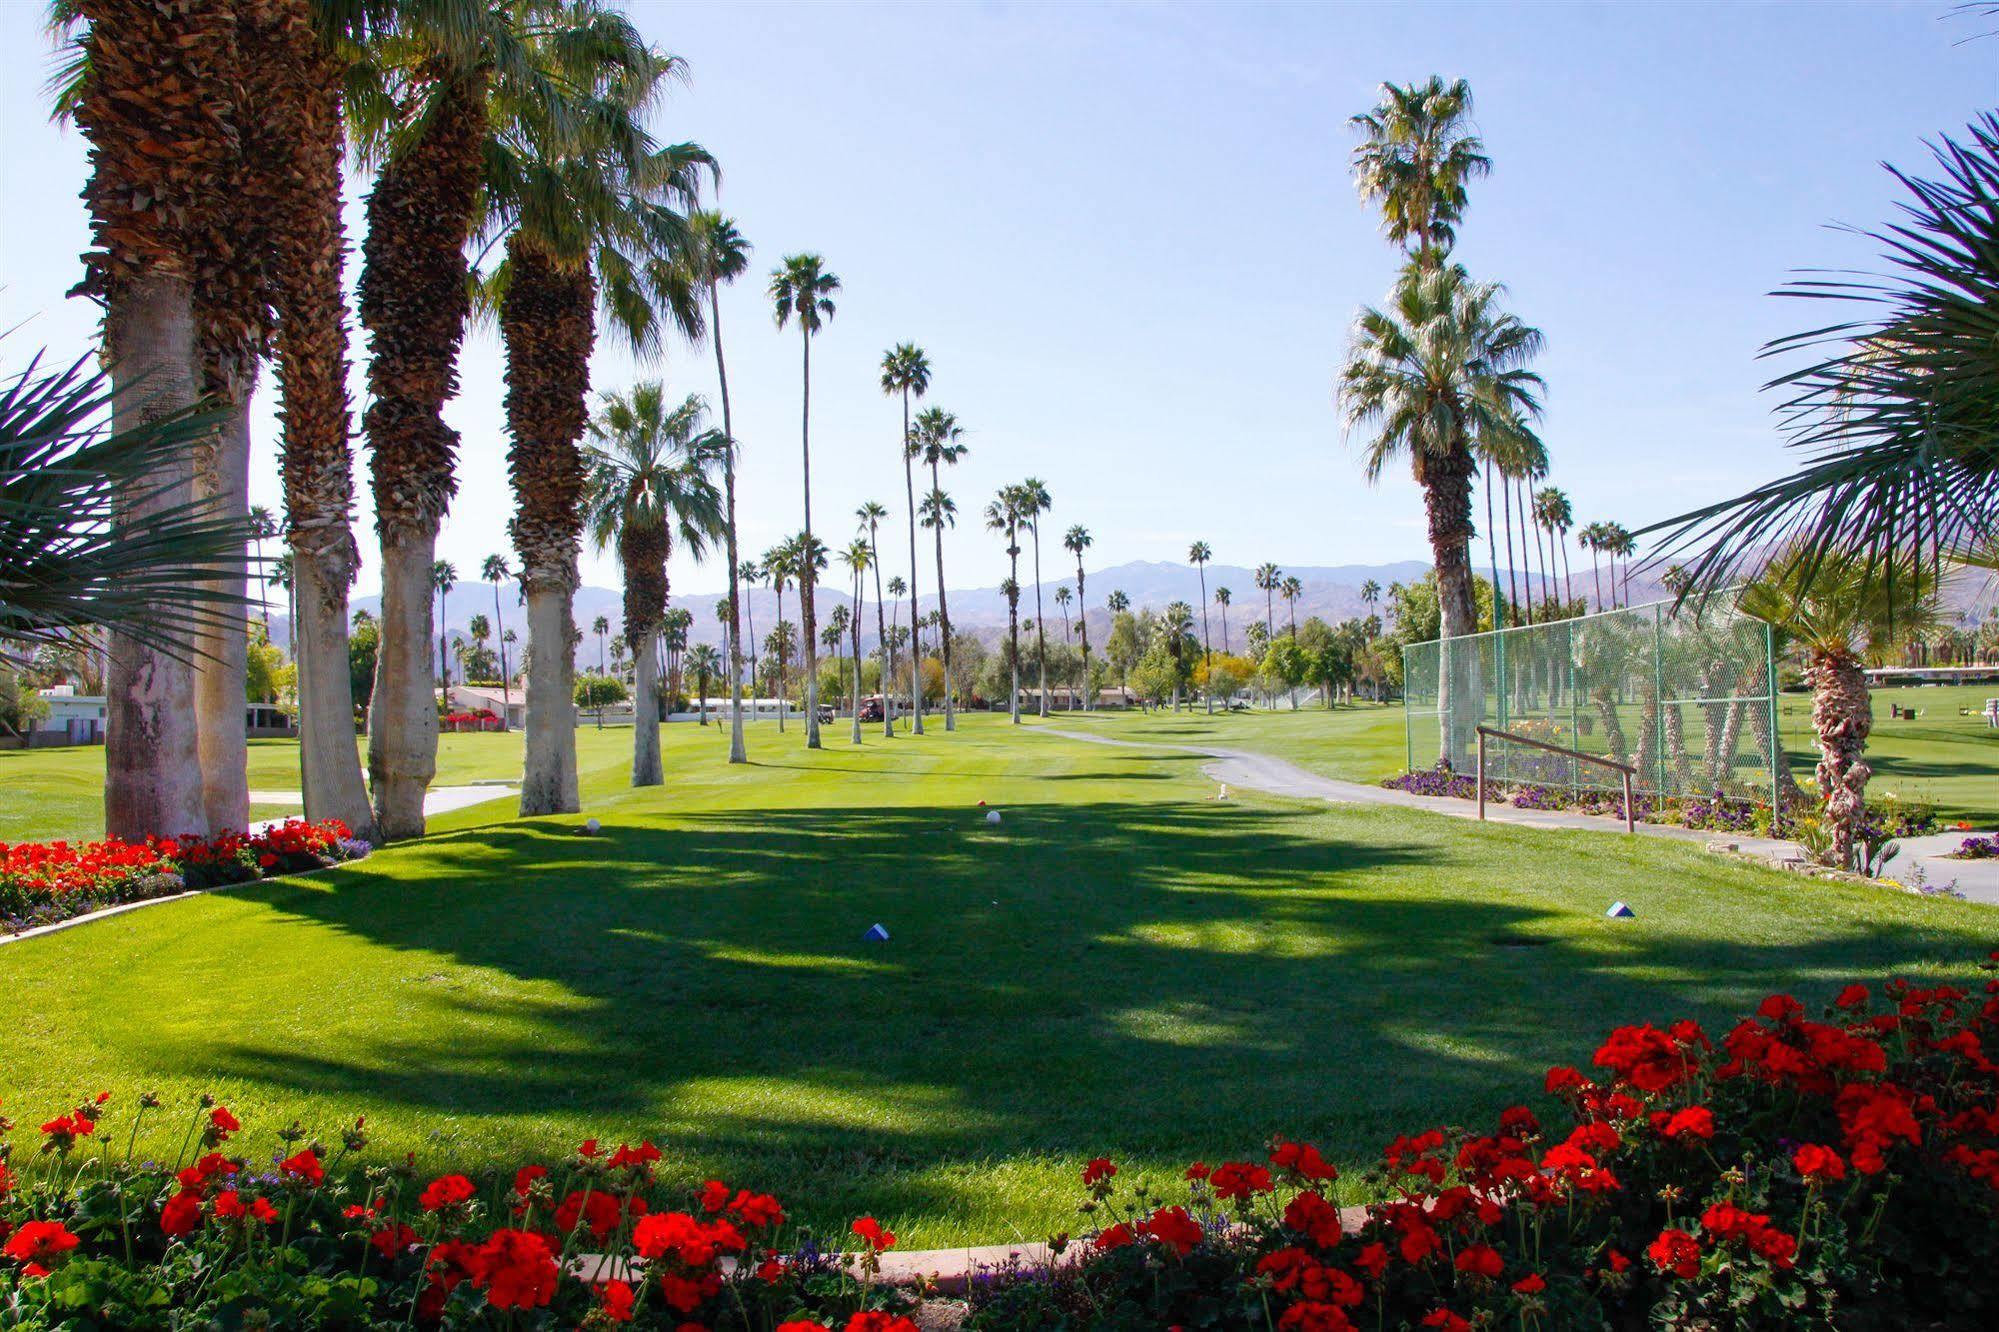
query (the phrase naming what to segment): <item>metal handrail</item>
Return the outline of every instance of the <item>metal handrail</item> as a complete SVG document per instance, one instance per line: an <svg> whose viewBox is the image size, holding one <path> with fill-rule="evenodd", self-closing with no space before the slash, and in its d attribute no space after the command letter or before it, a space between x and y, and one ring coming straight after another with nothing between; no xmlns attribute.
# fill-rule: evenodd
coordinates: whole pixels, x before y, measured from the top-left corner
<svg viewBox="0 0 1999 1332"><path fill-rule="evenodd" d="M1625 820L1628 833L1635 833L1632 780L1637 771L1635 767L1618 761L1503 730L1480 725L1476 729L1476 789L1479 821L1486 819L1486 738L1490 736L1616 770L1621 774Z"/></svg>

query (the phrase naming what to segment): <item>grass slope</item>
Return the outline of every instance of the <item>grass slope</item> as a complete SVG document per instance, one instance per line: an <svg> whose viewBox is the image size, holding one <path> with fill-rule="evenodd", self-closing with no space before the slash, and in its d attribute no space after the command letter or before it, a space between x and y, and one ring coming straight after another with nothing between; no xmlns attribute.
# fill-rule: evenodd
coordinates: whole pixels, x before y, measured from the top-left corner
<svg viewBox="0 0 1999 1332"><path fill-rule="evenodd" d="M91 1092L217 1093L262 1131L296 1119L323 1135L365 1112L380 1160L414 1149L428 1168L479 1167L565 1151L580 1137L653 1135L682 1179L716 1176L780 1191L804 1220L830 1226L867 1209L918 1246L1036 1236L1074 1224L1075 1170L1099 1151L1151 1172L1252 1152L1274 1131L1320 1139L1345 1168L1367 1160L1394 1131L1491 1111L1531 1093L1547 1063L1585 1060L1608 1023L1692 1015L1718 1023L1771 989L1898 973L1963 975L1999 932L1990 910L1754 871L1658 840L1474 826L1429 814L1249 798L1217 804L1193 757L1085 744L971 717L958 732L811 752L760 730L753 766L729 768L714 730L667 728L667 787L630 793L605 749L583 785L604 834L579 836L576 817L493 823L495 805L438 820L450 831L329 873L170 904L0 949L0 981L15 1017L0 1033L0 1097L25 1120ZM1635 904L1635 922L1602 919L1613 897ZM1006 812L998 829L979 818L981 798ZM875 921L894 934L886 946L861 942Z"/></svg>

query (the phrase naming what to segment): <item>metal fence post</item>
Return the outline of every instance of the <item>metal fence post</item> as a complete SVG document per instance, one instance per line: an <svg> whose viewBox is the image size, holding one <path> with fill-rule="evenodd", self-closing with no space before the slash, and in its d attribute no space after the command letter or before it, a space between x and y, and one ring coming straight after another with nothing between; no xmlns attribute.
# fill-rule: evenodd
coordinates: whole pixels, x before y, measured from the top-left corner
<svg viewBox="0 0 1999 1332"><path fill-rule="evenodd" d="M1781 806L1782 782L1782 766L1786 761L1779 724L1778 683L1774 647L1774 628L1765 621L1764 625L1767 707L1769 719L1772 807L1772 830L1782 827L1783 817Z"/></svg>

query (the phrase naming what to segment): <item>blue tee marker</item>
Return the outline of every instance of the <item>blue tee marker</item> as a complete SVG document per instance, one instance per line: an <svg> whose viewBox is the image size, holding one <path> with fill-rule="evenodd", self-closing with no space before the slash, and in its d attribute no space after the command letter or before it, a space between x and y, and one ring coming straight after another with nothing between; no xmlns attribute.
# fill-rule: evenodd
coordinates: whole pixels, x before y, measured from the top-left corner
<svg viewBox="0 0 1999 1332"><path fill-rule="evenodd" d="M882 924L876 922L864 934L864 940L871 942L887 942L890 938L890 934Z"/></svg>
<svg viewBox="0 0 1999 1332"><path fill-rule="evenodd" d="M1626 919L1635 918L1635 912L1625 903L1621 901L1615 901L1605 913L1608 918L1615 918Z"/></svg>

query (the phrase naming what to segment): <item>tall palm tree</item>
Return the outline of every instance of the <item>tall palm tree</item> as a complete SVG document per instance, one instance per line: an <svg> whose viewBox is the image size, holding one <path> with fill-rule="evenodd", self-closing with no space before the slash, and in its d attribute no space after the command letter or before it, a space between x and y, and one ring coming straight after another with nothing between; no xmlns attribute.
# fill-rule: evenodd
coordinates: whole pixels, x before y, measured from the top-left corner
<svg viewBox="0 0 1999 1332"><path fill-rule="evenodd" d="M1052 498L1044 482L1037 478L1028 477L1020 484L1019 493L1022 521L1031 533L1035 587L1035 630L1037 637L1038 690L1039 694L1038 715L1045 718L1048 713L1046 665L1045 620L1041 596L1042 588L1039 559L1039 517L1052 508Z"/></svg>
<svg viewBox="0 0 1999 1332"><path fill-rule="evenodd" d="M227 231L234 196L237 122L250 119L233 86L242 65L233 6L218 3L168 11L111 0L84 0L56 18L83 21L76 86L67 107L91 144L91 176L84 191L93 230L83 286L104 308L102 359L112 383L111 429L117 436L190 411L207 390L195 285L207 231ZM120 623L107 636L106 831L117 837L209 832L194 646L201 628L187 623L140 639ZM125 522L134 527L199 501L194 449L159 455L160 473L130 487L124 497ZM222 449L228 430L210 418L204 449ZM246 332L257 328L261 301L245 303Z"/></svg>
<svg viewBox="0 0 1999 1332"><path fill-rule="evenodd" d="M969 452L962 440L964 432L954 414L932 406L917 416L911 446L918 458L929 467L932 482L931 493L924 503L932 520L921 524L934 531L938 585L937 589L942 663L945 683L945 720L947 732L955 730L954 682L951 638L943 559L943 530L952 525L955 508L941 489L940 466L955 465ZM913 650L912 658L920 669L920 656ZM912 615L916 614L912 590Z"/></svg>
<svg viewBox="0 0 1999 1332"><path fill-rule="evenodd" d="M782 603L785 588L793 580L797 552L794 541L785 541L767 550L762 558L763 574L773 591L777 604L777 617L780 628L785 624ZM777 664L778 700L778 727L780 734L784 732L788 700L786 658L780 655Z"/></svg>
<svg viewBox="0 0 1999 1332"><path fill-rule="evenodd" d="M1009 576L1000 588L1008 603L1008 636L1011 677L1009 716L1012 724L1019 725L1020 658L1019 653L1019 609L1018 557L1021 552L1018 542L1018 532L1033 498L1022 485L1002 486L984 512L985 527L1004 534L1010 569Z"/></svg>
<svg viewBox="0 0 1999 1332"><path fill-rule="evenodd" d="M1272 562L1265 562L1254 571L1254 580L1257 588L1266 592L1266 642L1274 641L1274 593L1281 583L1282 574L1280 568Z"/></svg>
<svg viewBox="0 0 1999 1332"><path fill-rule="evenodd" d="M902 422L900 450L904 464L909 527L912 660L920 664L922 658L918 620L917 501L913 481L913 466L921 450L911 428L911 399L921 399L929 388L931 369L924 351L913 343L899 343L883 355L880 384L884 394L897 394L901 396ZM912 733L923 735L923 706L921 670L912 673Z"/></svg>
<svg viewBox="0 0 1999 1332"><path fill-rule="evenodd" d="M810 349L813 336L836 314L832 295L840 289L840 278L825 270L822 257L811 252L787 256L771 275L768 292L777 326L781 331L795 320L801 333L802 365L802 399L801 432L803 467L804 519L803 534L808 549L812 544L810 448L809 443L810 403ZM814 590L816 575L812 558L799 564L802 641L806 674L806 747L819 748Z"/></svg>
<svg viewBox="0 0 1999 1332"><path fill-rule="evenodd" d="M1821 549L1809 536L1787 546L1742 593L1740 609L1773 626L1804 652L1813 697L1812 720L1821 751L1817 777L1835 865L1853 868L1864 809L1865 788L1871 772L1863 757L1873 718L1864 666L1884 663L1916 637L1943 623L1935 572L1913 559L1895 572L1881 570L1871 553Z"/></svg>
<svg viewBox="0 0 1999 1332"><path fill-rule="evenodd" d="M726 518L726 555L729 562L728 618L726 623L730 690L730 764L748 762L742 712L743 638L743 587L755 581L742 574L736 515L736 463L738 443L734 435L719 307L719 287L734 281L747 271L750 247L733 220L715 211L696 211L687 218L687 234L674 255L680 272L697 293L706 296L708 311L706 333L714 347L726 450L723 469ZM752 662L751 681L754 690L755 635L749 637Z"/></svg>
<svg viewBox="0 0 1999 1332"><path fill-rule="evenodd" d="M1084 552L1093 544L1093 539L1086 527L1074 525L1064 534L1063 545L1076 557L1078 621L1081 639L1083 677L1087 696L1086 707L1094 708L1095 692L1090 686L1090 656L1083 561Z"/></svg>
<svg viewBox="0 0 1999 1332"><path fill-rule="evenodd" d="M1369 613L1373 614L1382 596L1382 589L1379 583L1373 577L1364 581L1359 593L1360 598L1369 609Z"/></svg>
<svg viewBox="0 0 1999 1332"><path fill-rule="evenodd" d="M499 660L503 697L503 728L508 724L506 714L510 709L510 667L505 626L501 607L500 586L513 575L503 555L495 553L485 557L481 567L481 580L493 584L494 594L494 621L499 631Z"/></svg>
<svg viewBox="0 0 1999 1332"><path fill-rule="evenodd" d="M623 632L636 664L632 786L662 785L657 655L670 592L668 566L676 535L683 549L697 561L705 556L710 542L726 539L726 506L712 475L726 464L727 436L706 426L706 406L695 395L669 407L662 383L653 381L638 383L628 395L608 394L590 427L587 531L599 551L616 547L623 575ZM597 620L601 644L604 619Z"/></svg>
<svg viewBox="0 0 1999 1332"><path fill-rule="evenodd" d="M870 500L863 503L855 512L861 531L865 533L869 552L869 563L875 578L878 631L878 648L882 656L882 685L884 737L888 738L894 735L893 698L889 683L889 645L878 542L879 524L888 517L888 510L878 502ZM856 633L856 650L858 656L858 627Z"/></svg>
<svg viewBox="0 0 1999 1332"><path fill-rule="evenodd" d="M285 592L287 611L287 622L290 626L295 622L296 614L297 565L293 551L287 551L274 562L268 577L269 583ZM292 644L292 654L295 661L297 654L297 644L295 635Z"/></svg>
<svg viewBox="0 0 1999 1332"><path fill-rule="evenodd" d="M1063 616L1065 647L1071 636L1071 629L1069 615L1069 607L1074 598L1068 584L1064 582L1057 585L1053 596Z"/></svg>
<svg viewBox="0 0 1999 1332"><path fill-rule="evenodd" d="M252 505L249 510L251 530L256 562L260 572L265 565L264 542L280 534L280 528L270 509L262 505ZM258 598L261 622L268 640L269 634L269 608L268 599L260 593Z"/></svg>
<svg viewBox="0 0 1999 1332"><path fill-rule="evenodd" d="M1185 601L1176 600L1168 604L1160 620L1160 628L1174 663L1172 706L1177 713L1181 705L1182 680L1189 674L1184 655L1192 634L1193 610Z"/></svg>
<svg viewBox="0 0 1999 1332"><path fill-rule="evenodd" d="M888 637L883 644L883 662L884 694L890 693L894 687L893 682L899 678L902 636L910 631L903 629L900 622L900 602L909 590L908 584L898 575L888 578L886 589L890 602Z"/></svg>
<svg viewBox="0 0 1999 1332"><path fill-rule="evenodd" d="M1295 605L1303 590L1301 580L1294 576L1287 576L1282 581L1278 590L1281 597L1286 601L1291 635L1295 640L1297 632Z"/></svg>
<svg viewBox="0 0 1999 1332"><path fill-rule="evenodd" d="M600 651L600 662L599 675L607 673L606 658L607 638L610 626L608 616L600 615L594 619L592 626L592 632L599 639Z"/></svg>
<svg viewBox="0 0 1999 1332"><path fill-rule="evenodd" d="M1195 564L1199 575L1203 662L1207 663L1212 657L1208 613L1208 597L1205 581L1205 566L1212 558L1211 547L1204 541L1195 541L1190 547L1188 557L1190 562ZM1213 700L1211 695L1206 697L1207 711L1212 714Z"/></svg>
<svg viewBox="0 0 1999 1332"><path fill-rule="evenodd" d="M1352 155L1356 181L1362 200L1380 202L1384 229L1391 242L1402 245L1423 266L1436 267L1455 240L1455 228L1467 206L1467 182L1489 173L1491 164L1480 139L1468 132L1473 100L1468 83L1461 79L1448 83L1434 75L1423 84L1381 85L1379 103L1373 110L1349 119L1363 140Z"/></svg>
<svg viewBox="0 0 1999 1332"><path fill-rule="evenodd" d="M948 612L948 602L942 570L942 533L955 525L956 506L951 496L940 488L934 486L919 503L919 523L935 534L939 569L937 614L943 674L944 705L947 732L955 730L955 684ZM913 669L921 670L922 662L913 658Z"/></svg>
<svg viewBox="0 0 1999 1332"><path fill-rule="evenodd" d="M450 591L455 587L457 575L454 563L444 560L435 560L431 565L431 586L437 596L439 687L446 696L449 690L449 652L446 603Z"/></svg>
<svg viewBox="0 0 1999 1332"><path fill-rule="evenodd" d="M1573 602L1572 574L1568 564L1567 533L1574 524L1573 508L1564 491L1555 487L1546 487L1536 494L1536 512L1549 533L1550 545L1555 552L1562 583L1562 600L1565 606Z"/></svg>
<svg viewBox="0 0 1999 1332"><path fill-rule="evenodd" d="M1596 596L1596 608L1599 613L1604 609L1600 567L1598 560L1599 540L1602 524L1593 522L1582 527L1578 532L1577 544L1591 553L1592 574Z"/></svg>
<svg viewBox="0 0 1999 1332"><path fill-rule="evenodd" d="M1232 600L1232 591L1227 586L1218 586L1214 594L1213 600L1220 609L1221 619L1224 636L1224 655L1231 655L1230 634L1227 615L1228 608Z"/></svg>
<svg viewBox="0 0 1999 1332"><path fill-rule="evenodd" d="M744 594L732 604L741 608L749 653L749 679L753 700L756 696L757 680L758 641L754 632L754 623L750 595ZM763 572L753 560L738 560L735 573L736 579L740 587L752 589L764 578ZM740 673L740 652L735 652L731 659L731 671ZM735 746L732 739L732 755ZM732 700L739 696L732 694Z"/></svg>
<svg viewBox="0 0 1999 1332"><path fill-rule="evenodd" d="M858 744L862 742L860 714L861 683L860 629L864 614L866 574L874 565L873 546L869 537L857 537L841 552L840 559L852 575L853 612L849 617L849 632L851 637L852 673L851 705L852 711L851 743Z"/></svg>

